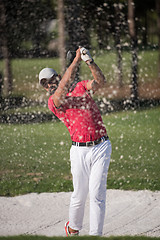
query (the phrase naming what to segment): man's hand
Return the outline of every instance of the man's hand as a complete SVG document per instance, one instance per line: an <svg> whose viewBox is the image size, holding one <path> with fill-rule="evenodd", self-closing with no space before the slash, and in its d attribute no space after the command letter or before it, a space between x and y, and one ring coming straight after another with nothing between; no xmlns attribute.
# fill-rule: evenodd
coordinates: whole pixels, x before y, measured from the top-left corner
<svg viewBox="0 0 160 240"><path fill-rule="evenodd" d="M75 61L76 60L78 62L80 62L82 60L81 57L81 52L79 47L76 51Z"/></svg>
<svg viewBox="0 0 160 240"><path fill-rule="evenodd" d="M81 47L80 46L81 58L81 59L87 63L87 64L91 64L89 63L93 62L93 60L90 54L89 50L85 49L87 48Z"/></svg>

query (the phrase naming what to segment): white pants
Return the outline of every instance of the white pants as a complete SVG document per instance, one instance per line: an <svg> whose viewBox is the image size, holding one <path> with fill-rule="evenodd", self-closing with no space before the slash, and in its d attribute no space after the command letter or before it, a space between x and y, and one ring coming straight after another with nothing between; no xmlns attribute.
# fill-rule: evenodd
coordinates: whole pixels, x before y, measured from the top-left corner
<svg viewBox="0 0 160 240"><path fill-rule="evenodd" d="M101 143L97 145L90 147L84 147L72 146L70 150L71 167L71 171L73 178L73 184L74 190L71 197L69 213L69 226L73 229L77 230L81 230L83 221L85 204L88 192L90 193L90 235L102 235L105 213L106 191L107 174L109 167L111 152L111 144L109 140Z"/></svg>

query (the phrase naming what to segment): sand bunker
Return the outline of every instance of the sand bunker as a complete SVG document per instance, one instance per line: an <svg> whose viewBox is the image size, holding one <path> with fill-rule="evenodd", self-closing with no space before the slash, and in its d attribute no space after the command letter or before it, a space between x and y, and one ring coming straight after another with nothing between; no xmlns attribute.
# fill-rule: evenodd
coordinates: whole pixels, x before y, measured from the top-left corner
<svg viewBox="0 0 160 240"><path fill-rule="evenodd" d="M13 197L0 197L0 236L17 235L35 235L58 236L65 236L64 227L65 222L68 220L68 212L71 193L45 193L39 194L33 193L25 195ZM160 236L160 191L156 192L146 191L132 191L108 190L107 195L106 215L105 219L103 235L108 236L133 235ZM88 235L89 229L89 198L87 198L83 228L80 233L80 235Z"/></svg>

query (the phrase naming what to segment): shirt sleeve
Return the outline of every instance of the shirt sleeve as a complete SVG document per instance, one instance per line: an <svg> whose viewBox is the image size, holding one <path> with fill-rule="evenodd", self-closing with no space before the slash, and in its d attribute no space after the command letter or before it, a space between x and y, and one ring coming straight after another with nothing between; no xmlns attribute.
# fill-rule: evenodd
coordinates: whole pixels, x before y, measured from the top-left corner
<svg viewBox="0 0 160 240"><path fill-rule="evenodd" d="M50 96L50 98L48 100L48 108L55 114L56 114L54 102L53 101L52 96Z"/></svg>
<svg viewBox="0 0 160 240"><path fill-rule="evenodd" d="M84 80L80 82L85 89L87 91L88 91L87 87L87 83L91 80Z"/></svg>
<svg viewBox="0 0 160 240"><path fill-rule="evenodd" d="M56 108L56 106L55 106L51 95L50 98L48 100L48 108L52 111L54 115L60 119L62 121L66 120L65 119L65 115L62 107Z"/></svg>

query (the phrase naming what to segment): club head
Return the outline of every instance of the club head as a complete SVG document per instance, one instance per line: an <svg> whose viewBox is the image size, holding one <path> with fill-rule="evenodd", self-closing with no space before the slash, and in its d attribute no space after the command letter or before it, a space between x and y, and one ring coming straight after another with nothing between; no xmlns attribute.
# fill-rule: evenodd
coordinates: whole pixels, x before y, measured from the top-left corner
<svg viewBox="0 0 160 240"><path fill-rule="evenodd" d="M68 51L66 56L67 60L69 60L73 59L76 55L76 51L69 51L71 50Z"/></svg>

